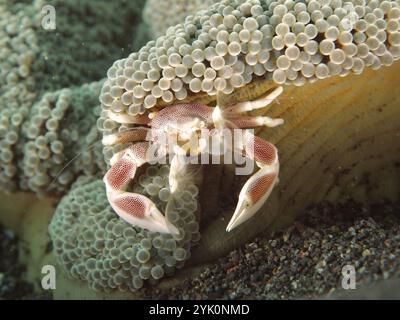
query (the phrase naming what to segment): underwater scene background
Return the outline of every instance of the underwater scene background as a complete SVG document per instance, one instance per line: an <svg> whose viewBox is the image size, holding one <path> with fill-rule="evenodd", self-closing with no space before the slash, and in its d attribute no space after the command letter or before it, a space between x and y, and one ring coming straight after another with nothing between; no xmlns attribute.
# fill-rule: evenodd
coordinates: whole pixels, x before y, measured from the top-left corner
<svg viewBox="0 0 400 320"><path fill-rule="evenodd" d="M400 252L400 95L397 89L400 84L400 1L365 0L50 0L0 0L0 299L278 299L399 298ZM155 232L124 222L111 206L103 178L113 164L113 160L135 141L130 133L146 125L160 110L179 104L227 108L270 97L280 85L283 93L269 101L267 108L248 112L258 119L284 119L282 126L254 125L256 135L276 146L279 154L279 180L271 194L255 215L230 232L225 231L249 176L236 176L234 164L202 164L177 171L174 176L180 183L177 190L171 190L171 164L144 164L124 187L127 191L147 197L180 232L176 234ZM255 169L261 168L259 159L255 158Z"/></svg>

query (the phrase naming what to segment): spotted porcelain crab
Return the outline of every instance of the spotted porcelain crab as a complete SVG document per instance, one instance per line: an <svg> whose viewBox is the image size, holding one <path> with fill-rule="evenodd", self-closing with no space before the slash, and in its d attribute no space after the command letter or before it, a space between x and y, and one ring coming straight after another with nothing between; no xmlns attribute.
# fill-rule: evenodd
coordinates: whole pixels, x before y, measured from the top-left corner
<svg viewBox="0 0 400 320"><path fill-rule="evenodd" d="M134 226L144 228L155 232L177 234L178 230L173 224L169 222L150 199L140 194L125 191L128 184L134 179L137 168L149 162L156 162L167 154L171 156L171 162L169 178L170 190L172 194L179 188L179 178L184 170L187 163L182 159L189 151L198 157L205 150L200 135L204 129L212 130L214 136L221 136L224 130L242 130L239 141L235 141L231 148L233 153L241 155L255 161L259 169L250 177L241 190L235 211L227 227L228 232L250 218L257 212L267 199L278 181L279 165L277 150L272 144L254 135L250 129L262 126L275 127L283 123L283 119L274 119L264 116L248 116L247 112L266 107L282 93L282 87L277 87L257 100L224 105L218 94L216 107L212 107L202 104L189 103L169 106L152 113L136 116L117 114L109 111L108 117L118 123L139 125L130 130L105 136L103 140L103 145L112 145L118 143L130 143L129 147L113 156L110 162L111 167L104 177L109 203L118 215L123 219ZM176 144L172 148L166 147L159 142L166 137L175 137ZM195 145L187 143L194 139L200 142ZM224 139L220 139L220 144L224 143Z"/></svg>

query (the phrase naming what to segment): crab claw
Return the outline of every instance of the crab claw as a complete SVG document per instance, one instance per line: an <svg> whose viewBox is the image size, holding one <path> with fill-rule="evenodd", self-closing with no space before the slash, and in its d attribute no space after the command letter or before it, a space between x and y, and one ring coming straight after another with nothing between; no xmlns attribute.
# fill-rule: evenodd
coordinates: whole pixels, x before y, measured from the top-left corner
<svg viewBox="0 0 400 320"><path fill-rule="evenodd" d="M268 198L272 191L278 180L279 165L272 167L266 167L258 172L247 181L240 193L238 203L234 213L226 229L229 232L250 218L258 211Z"/></svg>
<svg viewBox="0 0 400 320"><path fill-rule="evenodd" d="M253 135L246 131L244 137L244 148L246 155L255 160L260 169L260 170L250 177L243 187L239 195L238 203L234 213L228 225L226 231L230 231L252 217L261 207L269 197L274 187L278 183L279 167L279 163L277 149L270 143L260 138Z"/></svg>
<svg viewBox="0 0 400 320"><path fill-rule="evenodd" d="M146 229L150 231L171 234L179 234L179 230L167 220L152 201L146 197L139 194L131 193L122 193L114 196L112 195L109 197L110 203L115 212L124 220L134 226Z"/></svg>
<svg viewBox="0 0 400 320"><path fill-rule="evenodd" d="M137 168L144 164L147 160L148 143L137 143L124 151L115 155L112 161L112 166L105 175L103 179L106 187L106 192L109 203L116 213L124 220L133 226L143 228L155 232L174 234L179 234L178 229L169 222L166 219L151 200L144 196L135 193L125 192L124 190L135 175Z"/></svg>
<svg viewBox="0 0 400 320"><path fill-rule="evenodd" d="M113 164L113 165L103 178L103 180L105 183L107 191L113 191L115 192L125 187L129 182L135 175L137 167L133 162L123 158L121 158Z"/></svg>

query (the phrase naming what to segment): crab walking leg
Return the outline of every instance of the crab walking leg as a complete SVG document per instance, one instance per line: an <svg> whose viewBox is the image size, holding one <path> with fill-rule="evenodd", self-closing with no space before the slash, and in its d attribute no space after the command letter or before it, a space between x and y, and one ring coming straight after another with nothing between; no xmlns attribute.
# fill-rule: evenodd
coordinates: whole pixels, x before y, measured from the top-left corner
<svg viewBox="0 0 400 320"><path fill-rule="evenodd" d="M151 121L148 115L143 114L143 115L132 116L125 113L116 113L108 109L107 114L109 119L118 123L123 124L138 124L147 125Z"/></svg>
<svg viewBox="0 0 400 320"><path fill-rule="evenodd" d="M169 177L169 182L170 192L174 194L177 190L179 185L179 181L185 171L185 161L184 156L177 154L175 154L172 159L171 161Z"/></svg>
<svg viewBox="0 0 400 320"><path fill-rule="evenodd" d="M182 191L187 185L192 184L199 169L198 165L192 163L197 163L198 157L196 156L188 156L181 154L177 153L173 155L170 166L169 180L169 184L171 195L178 191Z"/></svg>
<svg viewBox="0 0 400 320"><path fill-rule="evenodd" d="M106 186L106 191L108 200L111 206L118 215L124 220L132 225L150 230L156 232L178 234L177 228L167 221L151 200L141 195L133 193L125 192L124 189L134 177L137 169L139 167L150 160L148 154L149 144L146 142L139 142L126 149L119 157L105 175L103 179Z"/></svg>
<svg viewBox="0 0 400 320"><path fill-rule="evenodd" d="M281 119L275 119L265 116L243 116L241 117L234 118L227 120L230 122L229 123L233 124L233 127L245 129L246 128L252 128L261 126L276 127L283 124L285 120Z"/></svg>
<svg viewBox="0 0 400 320"><path fill-rule="evenodd" d="M103 146L108 146L120 143L126 143L146 140L147 135L149 131L149 128L143 127L136 127L138 128L133 128L130 130L125 131L107 135L103 137L102 142Z"/></svg>
<svg viewBox="0 0 400 320"><path fill-rule="evenodd" d="M283 92L283 88L280 86L275 89L275 90L263 97L257 100L239 103L227 109L223 112L236 113L241 113L263 108L267 107L270 104Z"/></svg>
<svg viewBox="0 0 400 320"><path fill-rule="evenodd" d="M244 133L243 142L243 148L247 156L255 160L260 169L252 176L248 180L243 187L239 195L238 203L235 211L226 229L229 232L253 216L258 211L268 198L278 181L279 167L279 161L276 147L270 143L252 134L247 129Z"/></svg>

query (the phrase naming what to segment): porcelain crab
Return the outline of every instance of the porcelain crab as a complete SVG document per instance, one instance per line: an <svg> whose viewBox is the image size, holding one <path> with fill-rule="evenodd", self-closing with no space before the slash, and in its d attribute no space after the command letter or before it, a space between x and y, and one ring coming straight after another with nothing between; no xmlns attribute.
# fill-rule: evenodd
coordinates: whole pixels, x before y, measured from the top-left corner
<svg viewBox="0 0 400 320"><path fill-rule="evenodd" d="M241 190L235 211L226 229L229 232L254 215L268 198L278 181L279 167L278 153L276 147L267 141L253 134L250 129L262 126L275 127L283 124L283 119L275 119L265 116L252 116L245 113L258 109L264 108L276 99L283 91L283 87L276 87L257 100L235 103L224 103L223 95L217 93L217 102L215 108L205 104L193 103L177 104L165 107L157 111L136 116L132 116L125 114L119 114L109 111L108 116L111 120L121 124L132 124L136 126L130 130L104 136L102 145L112 145L118 143L130 143L129 147L114 155L110 161L111 168L107 172L104 177L109 203L117 214L124 220L134 226L147 229L154 232L175 234L179 231L173 224L169 222L152 201L143 195L125 191L128 184L134 179L138 167L150 162L156 162L168 154L171 160L169 179L170 190L172 194L179 186L179 173L184 172L186 162L181 159L190 151L192 156L200 156L205 149L203 141L200 137L202 130L212 130L213 137L221 137L224 130L239 130L243 133L231 147L233 153L242 155L255 161L259 169L247 181ZM164 145L159 141L169 141L169 137L174 137L175 143L173 147ZM193 140L198 142L194 145L188 142ZM224 139L220 139L220 143L224 144Z"/></svg>

